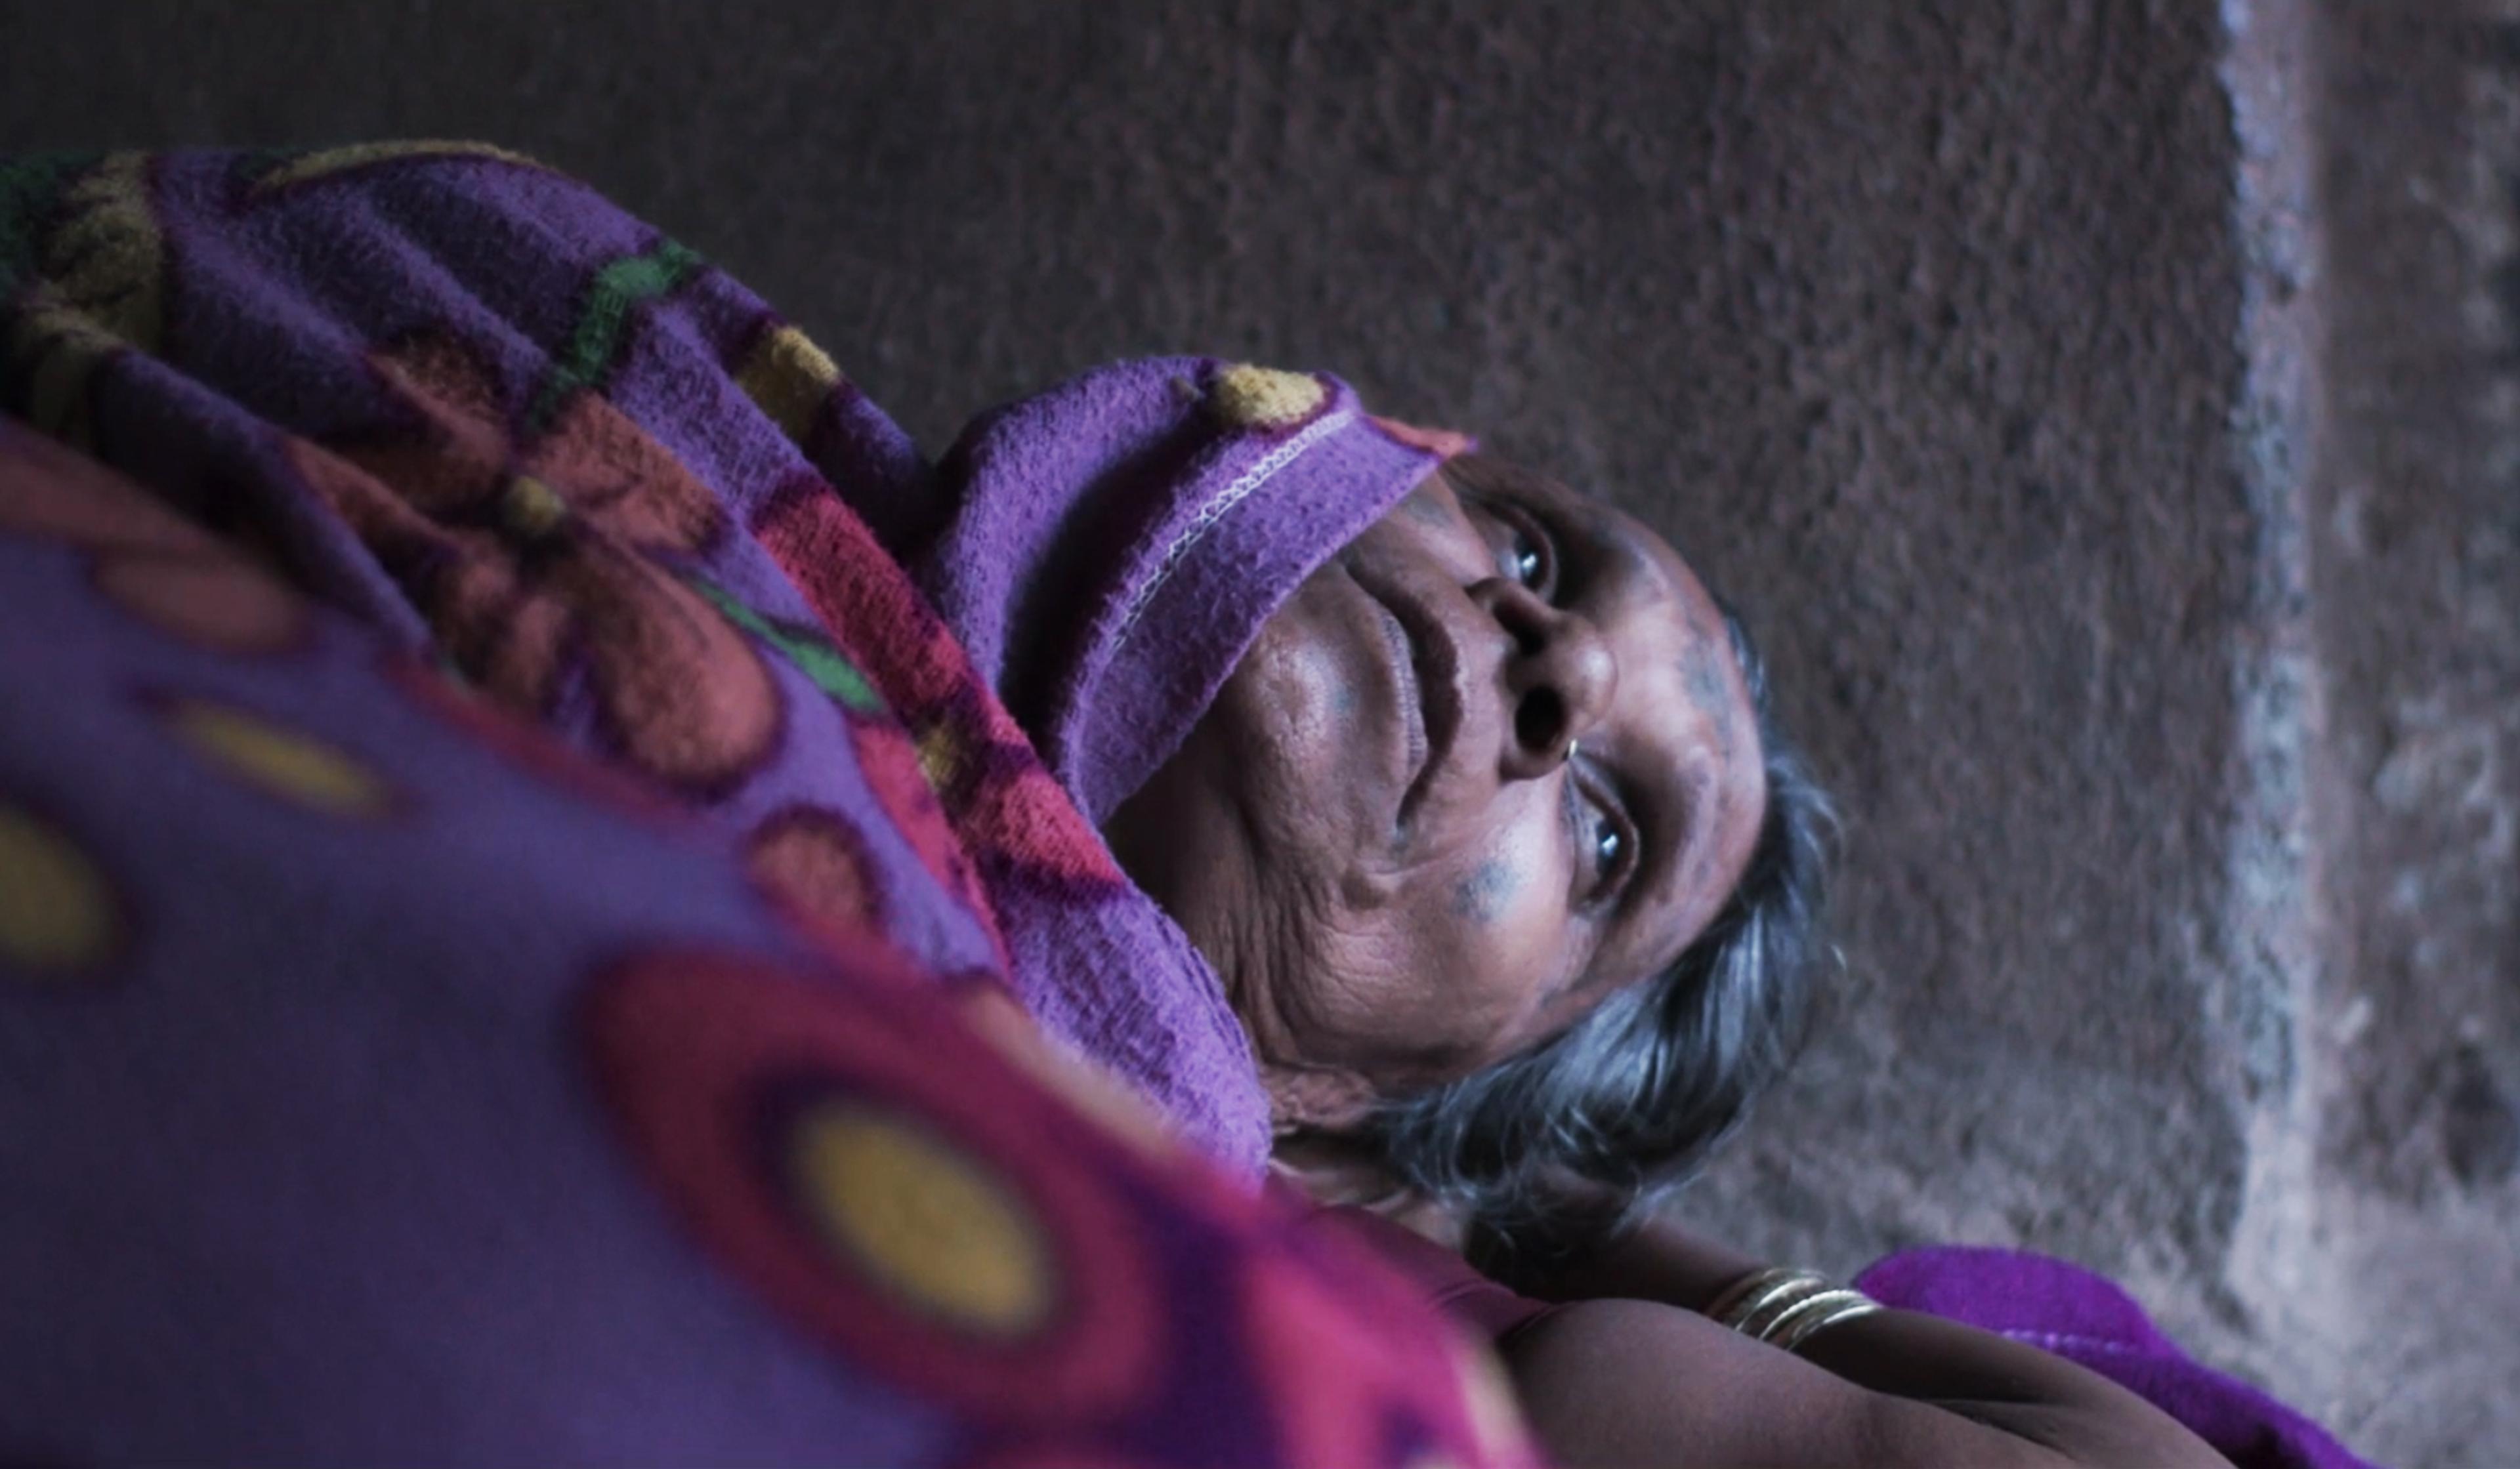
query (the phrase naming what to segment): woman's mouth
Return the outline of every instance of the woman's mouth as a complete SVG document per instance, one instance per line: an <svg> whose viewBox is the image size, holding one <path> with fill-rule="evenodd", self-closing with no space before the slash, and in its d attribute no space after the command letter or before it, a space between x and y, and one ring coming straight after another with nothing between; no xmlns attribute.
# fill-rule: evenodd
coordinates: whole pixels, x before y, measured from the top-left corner
<svg viewBox="0 0 2520 1469"><path fill-rule="evenodd" d="M1357 583L1376 604L1391 657L1407 752L1407 781L1398 809L1398 824L1408 825L1448 757L1461 723L1460 652L1444 624L1423 601L1400 588L1362 578Z"/></svg>
<svg viewBox="0 0 2520 1469"><path fill-rule="evenodd" d="M1417 655L1405 627L1386 602L1369 592L1368 597L1373 601L1393 676L1395 690L1395 714L1404 739L1404 796L1401 804L1404 817L1409 805L1408 794L1417 790L1423 781L1428 746L1423 697L1417 670Z"/></svg>

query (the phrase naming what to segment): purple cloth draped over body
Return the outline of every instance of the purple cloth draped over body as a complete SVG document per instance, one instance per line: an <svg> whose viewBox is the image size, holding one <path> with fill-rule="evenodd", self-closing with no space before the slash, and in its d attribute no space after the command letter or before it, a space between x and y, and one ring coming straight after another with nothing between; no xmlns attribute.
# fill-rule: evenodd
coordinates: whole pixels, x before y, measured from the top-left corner
<svg viewBox="0 0 2520 1469"><path fill-rule="evenodd" d="M706 834L654 839L634 817L527 817L555 800L421 723L399 743L374 710L328 717L341 737L463 781L489 854L540 852L537 880L488 907L581 965L615 899L702 936L797 958L741 862L817 848L834 816L861 861L864 913L923 973L1003 982L1053 1037L1128 1080L1186 1137L1249 1181L1269 1149L1267 1103L1219 982L1176 926L1111 871L1093 830L1184 737L1264 619L1310 570L1392 505L1437 462L1418 438L1373 421L1336 378L1166 358L1106 368L980 419L933 468L882 412L747 290L576 183L492 150L348 150L308 158L206 154L14 165L0 201L13 317L12 407L264 556L330 607L300 682L277 664L220 674L220 698L321 712L323 690L371 695L375 652L440 657L450 641L444 582L479 537L507 537L529 569L561 564L593 590L567 607L579 650L609 636L588 609L653 604L651 643L712 607L744 631L726 645L760 660L776 734L726 769L658 777ZM2028 1340L2100 1371L2168 1409L2242 1464L2326 1469L2358 1462L2295 1411L2182 1355L2113 1284L2059 1262L2000 1251L1932 1249L1892 1256L1861 1278L1876 1297ZM653 1281L671 1256L614 1197L608 1158L574 1135L531 1046L487 1051L488 1076L543 1108L511 1134L451 1081L451 1056L415 1044L418 1091L462 1121L489 1178L542 1187L504 1160L531 1135L565 1157L577 1198L552 1217L587 1241L574 1255ZM636 675L560 660L532 712L581 755L640 771L642 724ZM649 1301L797 1402L813 1397L812 1366L689 1281ZM38 772L107 805L145 785L107 761L146 759L147 738L119 726L88 755L61 739L1 772L0 795ZM167 1158L140 1159L175 1187L227 1201L216 1230L304 1226L319 1198L231 1194ZM1045 770L1064 792L1058 851L968 815ZM464 1309L516 1341L553 1329L519 1309L534 1287L491 1255ZM887 769L922 770L957 823L983 897L921 839L923 794L886 783ZM71 604L67 572L32 552L0 547L27 615ZM832 605L905 571L925 599L891 622L833 626ZM358 521L357 484L403 470L434 522ZM0 671L29 682L71 678L65 651L109 631L101 620L39 649L20 634ZM329 1049L327 1094L357 1114L356 1071L393 1048L365 1030ZM289 1111L256 1112L254 1188L289 1189ZM228 829L202 825L216 799L168 827L204 864L239 830L284 819L245 801ZM591 1399L657 1381L672 1349L631 1336ZM216 1007L148 1020L146 1053L177 1075L186 1026L225 1036ZM557 1406L517 1402L488 1416L520 1443L596 1444L555 1429ZM234 1033L238 1068L297 1020L270 986L245 994L270 1028ZM468 1023L561 992L474 988L439 999ZM99 1133L150 1136L145 1088L101 1103ZM89 1086L62 1049L30 1052L14 1085ZM750 1441L795 1448L803 1428L883 1416L855 1399ZM939 619L951 632L950 668L884 661ZM415 1290L446 1246L383 1222ZM924 1453L951 1425L896 1412L884 1452ZM87 1178L76 1150L26 1141L27 1177ZM255 759L277 759L210 710L183 728ZM387 891L396 873L308 837L310 855ZM410 466L420 449L497 471L476 486ZM270 899L318 902L312 871L259 873ZM859 517L893 558L833 565ZM499 890L452 848L414 870ZM453 1376L391 1405L394 1414L491 1385ZM553 884L566 837L586 842L584 892ZM684 1421L691 1452L742 1430L702 1414ZM378 958L374 1025L404 1013L382 979L399 950ZM391 1195L390 1167L343 1154L338 1166ZM486 964L500 940L448 933L449 951ZM20 1241L33 1257L85 1247L55 1231ZM848 654L875 673L873 702L855 703ZM345 964L358 950L356 922L323 933ZM307 1298L316 1315L356 1284L346 1275ZM146 1320L150 1303L107 1283L116 1309ZM474 1220L488 1240L515 1221L494 1209ZM550 541L553 526L590 526L585 543ZM182 1347L153 1345L180 1380ZM241 948L222 973L264 963ZM332 1179L308 1142L307 1179Z"/></svg>
<svg viewBox="0 0 2520 1469"><path fill-rule="evenodd" d="M1887 1257L1857 1276L1856 1286L1888 1305L1943 1316L2053 1352L2110 1379L2168 1412L2242 1469L2367 1469L2367 1465L2317 1423L2254 1386L2199 1363L2158 1330L2127 1291L2095 1272L2039 1254L2000 1249L1948 1246L1912 1249Z"/></svg>

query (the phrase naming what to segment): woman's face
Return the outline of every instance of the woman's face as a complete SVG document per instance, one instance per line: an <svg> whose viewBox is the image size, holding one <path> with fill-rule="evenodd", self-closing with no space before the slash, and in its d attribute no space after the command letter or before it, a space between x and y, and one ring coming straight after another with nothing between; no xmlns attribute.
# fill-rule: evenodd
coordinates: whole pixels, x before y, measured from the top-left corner
<svg viewBox="0 0 2520 1469"><path fill-rule="evenodd" d="M1610 994L1665 966L1708 922L1739 880L1762 822L1765 788L1754 713L1718 608L1675 551L1632 517L1541 478L1474 458L1453 462L1313 574L1268 623L1182 748L1112 819L1106 833L1120 862L1214 963L1251 1039L1282 1125L1340 1126L1372 1101L1467 1074L1552 1036Z"/></svg>

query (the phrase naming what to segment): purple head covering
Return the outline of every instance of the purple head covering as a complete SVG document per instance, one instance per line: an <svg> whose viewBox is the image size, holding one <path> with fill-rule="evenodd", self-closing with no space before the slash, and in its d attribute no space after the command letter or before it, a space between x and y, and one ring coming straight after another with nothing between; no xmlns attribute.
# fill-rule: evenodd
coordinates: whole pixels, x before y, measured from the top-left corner
<svg viewBox="0 0 2520 1469"><path fill-rule="evenodd" d="M1466 440L1372 419L1339 378L1191 358L1152 358L1103 367L974 421L918 500L861 508L902 557L1061 782L1098 825L1179 746L1267 619L1313 570L1385 512Z"/></svg>
<svg viewBox="0 0 2520 1469"><path fill-rule="evenodd" d="M1109 365L974 420L935 470L917 479L855 478L842 492L918 583L1074 806L1098 828L1178 748L1267 620L1312 571L1389 510L1467 439L1371 418L1337 378L1191 358L1158 358ZM1045 1030L1129 1079L1216 1155L1255 1172L1270 1150L1268 1106L1243 1031L1214 971L1182 931L1134 887L1058 880L980 840L972 852L1006 947L1010 985Z"/></svg>

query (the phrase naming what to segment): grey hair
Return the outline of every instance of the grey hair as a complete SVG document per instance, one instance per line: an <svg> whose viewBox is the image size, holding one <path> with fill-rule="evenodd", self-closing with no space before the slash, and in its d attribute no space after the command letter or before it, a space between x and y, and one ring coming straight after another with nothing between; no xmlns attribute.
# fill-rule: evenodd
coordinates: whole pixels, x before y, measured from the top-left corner
<svg viewBox="0 0 2520 1469"><path fill-rule="evenodd" d="M1823 926L1826 873L1837 828L1832 804L1774 726L1764 667L1737 616L1726 606L1724 618L1757 714L1768 788L1762 828L1739 885L1706 929L1665 970L1609 998L1585 1018L1537 1048L1416 1096L1384 1104L1366 1124L1365 1134L1398 1180L1455 1207L1484 1250L1515 1254L1568 1249L1620 1230L1691 1179L1801 1047L1822 970L1836 958Z"/></svg>

